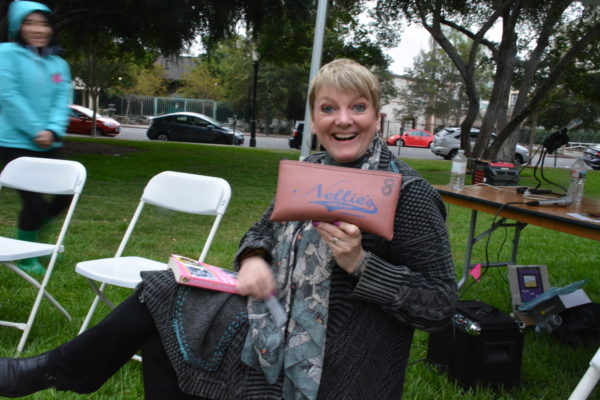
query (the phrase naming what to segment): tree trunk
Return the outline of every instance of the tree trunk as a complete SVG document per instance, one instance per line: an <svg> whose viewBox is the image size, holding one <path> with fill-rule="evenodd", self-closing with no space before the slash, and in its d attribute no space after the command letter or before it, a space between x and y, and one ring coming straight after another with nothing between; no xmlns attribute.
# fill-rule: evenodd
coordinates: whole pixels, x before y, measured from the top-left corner
<svg viewBox="0 0 600 400"><path fill-rule="evenodd" d="M127 95L126 106L124 116L126 121L129 116L130 104L130 95Z"/></svg>
<svg viewBox="0 0 600 400"><path fill-rule="evenodd" d="M488 146L491 138L491 134L495 129L500 128L499 121L506 120L506 116L507 104L513 80L513 73L517 52L515 26L520 14L519 10L507 9L503 15L502 22L502 39L497 53L498 59L503 61L498 63L492 91L489 104L483 119L479 138L476 144L474 151L475 155L479 157L483 156L487 159L502 159L506 161L512 160L512 156L508 160L504 157L500 157L499 152L492 152Z"/></svg>
<svg viewBox="0 0 600 400"><path fill-rule="evenodd" d="M465 84L465 90L468 98L469 106L467 114L461 125L461 148L464 149L467 156L471 155L469 136L470 130L479 113L479 98L473 75L474 64L476 62L473 56L467 65L456 49L444 34L441 28L441 21L439 15L434 16L433 22L429 24L424 10L420 8L420 17L423 25L436 41L448 55L457 68ZM478 46L480 42L474 41L473 46Z"/></svg>
<svg viewBox="0 0 600 400"><path fill-rule="evenodd" d="M537 44L525 66L525 71L518 89L518 95L512 113L513 116L521 113L527 104L533 83L535 74L546 49L549 44L549 39L556 28L556 25L560 20L565 9L572 2L569 0L563 0L552 7L551 12L544 21L537 39ZM519 138L519 124L511 131L503 131L507 124L507 119L505 116L502 123L497 125L497 132L504 132L496 137L498 143L493 146L494 150L499 148L497 155L498 159L509 161L514 158L514 150Z"/></svg>
<svg viewBox="0 0 600 400"><path fill-rule="evenodd" d="M535 144L535 137L536 133L537 117L536 112L532 112L530 120L531 124L531 127L529 143L529 151L530 157L527 163L528 167L532 165L532 157L534 153L533 149Z"/></svg>
<svg viewBox="0 0 600 400"><path fill-rule="evenodd" d="M563 57L554 67L547 78L532 94L528 103L517 113L513 113L512 118L504 128L498 135L499 139L505 138L521 124L531 113L537 109L546 95L557 83L559 79L564 73L572 62L574 62L577 56L591 43L600 37L600 23L591 27L587 33L578 41L574 43ZM503 144L500 139L491 146L493 151L497 151Z"/></svg>
<svg viewBox="0 0 600 400"><path fill-rule="evenodd" d="M91 52L88 56L89 80L90 89L89 89L92 99L92 109L93 113L92 117L91 134L92 137L96 137L96 120L97 100L96 77L96 60L95 53Z"/></svg>

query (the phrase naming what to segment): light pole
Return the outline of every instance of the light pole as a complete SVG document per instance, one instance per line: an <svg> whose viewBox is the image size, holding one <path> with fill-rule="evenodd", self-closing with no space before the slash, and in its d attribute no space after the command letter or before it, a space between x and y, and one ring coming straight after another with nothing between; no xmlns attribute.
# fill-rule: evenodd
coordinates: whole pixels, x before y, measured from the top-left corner
<svg viewBox="0 0 600 400"><path fill-rule="evenodd" d="M257 84L258 62L258 55L256 51L252 51L253 71L253 77L252 100L252 111L251 130L250 147L256 147L256 90Z"/></svg>
<svg viewBox="0 0 600 400"><path fill-rule="evenodd" d="M321 60L327 11L328 4L328 0L318 0L318 5L313 44L309 81L316 75L321 65ZM307 93L306 101L304 122L305 120L302 142L300 160L304 160L309 155L311 147L311 137L309 124L310 120L310 110Z"/></svg>

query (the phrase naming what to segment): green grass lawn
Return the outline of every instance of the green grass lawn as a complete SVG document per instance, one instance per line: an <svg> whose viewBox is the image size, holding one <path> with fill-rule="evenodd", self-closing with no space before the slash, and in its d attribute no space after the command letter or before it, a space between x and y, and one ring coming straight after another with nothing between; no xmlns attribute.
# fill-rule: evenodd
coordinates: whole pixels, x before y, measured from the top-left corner
<svg viewBox="0 0 600 400"><path fill-rule="evenodd" d="M52 348L76 335L94 295L85 280L74 272L74 265L81 260L113 256L147 181L158 172L169 170L216 176L226 179L232 187L232 198L206 262L230 268L240 237L259 217L272 200L276 185L278 161L283 158L297 159L300 152L170 143L120 141L104 139L68 138L66 157L84 163L88 173L87 181L65 242L65 253L61 255L48 288L74 317L70 323L44 301L22 356L34 355ZM405 386L405 399L467 399L480 400L503 399L566 399L579 381L596 349L594 345L571 347L527 329L522 360L521 386L509 393L496 393L484 388L466 392L420 360L426 357L428 335L418 331L413 346ZM531 226L522 231L519 264L547 264L551 285L560 286L585 278L590 280L584 288L593 301L600 297L600 244L594 241ZM125 254L143 256L166 262L172 252L197 258L211 221L204 217L194 217L147 207ZM0 318L6 320L24 319L36 293L9 271L0 268ZM490 269L479 283L474 285L463 295L463 299L480 299L506 312L510 311L510 293L504 268ZM141 364L131 361L98 392L86 397L96 399L142 399ZM449 210L448 226L458 278L462 270L470 211L453 206ZM15 191L4 189L0 195L0 235L13 235L19 203ZM405 160L433 184L444 184L448 182L450 161ZM493 235L488 252L491 261L508 258L511 233L500 230ZM12 328L0 327L0 356L12 356L21 332ZM600 171L589 171L585 196L600 198ZM33 399L73 399L83 397L70 393L47 391L27 397ZM567 184L568 170L546 169L546 176L557 183ZM131 291L112 287L108 295L115 300L124 299ZM530 169L522 173L522 184L533 184ZM52 242L58 226L48 227L44 233ZM480 215L480 228L491 221L491 216ZM474 259L484 260L482 245L474 253ZM101 304L96 321L109 311ZM590 399L600 399L600 393L593 393Z"/></svg>

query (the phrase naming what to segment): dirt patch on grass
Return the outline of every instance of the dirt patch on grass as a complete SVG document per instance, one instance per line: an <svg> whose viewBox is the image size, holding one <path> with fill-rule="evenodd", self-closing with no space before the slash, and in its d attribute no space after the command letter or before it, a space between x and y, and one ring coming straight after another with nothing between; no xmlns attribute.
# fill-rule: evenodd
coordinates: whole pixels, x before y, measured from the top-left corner
<svg viewBox="0 0 600 400"><path fill-rule="evenodd" d="M65 155L74 154L98 154L113 155L117 156L123 154L144 151L134 147L114 145L103 143L81 142L76 142L66 141L63 146L63 152Z"/></svg>

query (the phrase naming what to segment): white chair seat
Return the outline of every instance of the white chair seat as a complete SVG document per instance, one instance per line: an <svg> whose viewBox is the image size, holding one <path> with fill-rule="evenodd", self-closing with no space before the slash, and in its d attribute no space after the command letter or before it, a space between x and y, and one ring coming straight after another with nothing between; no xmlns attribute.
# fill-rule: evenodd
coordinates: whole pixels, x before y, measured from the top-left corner
<svg viewBox="0 0 600 400"><path fill-rule="evenodd" d="M132 256L120 257L108 258L79 262L75 269L77 273L92 280L118 286L134 289L141 280L140 273L144 271L163 270L167 270L167 264L140 257Z"/></svg>
<svg viewBox="0 0 600 400"><path fill-rule="evenodd" d="M53 244L48 244L25 241L4 237L0 237L0 262L4 262L22 259L44 256L51 255L57 245Z"/></svg>

